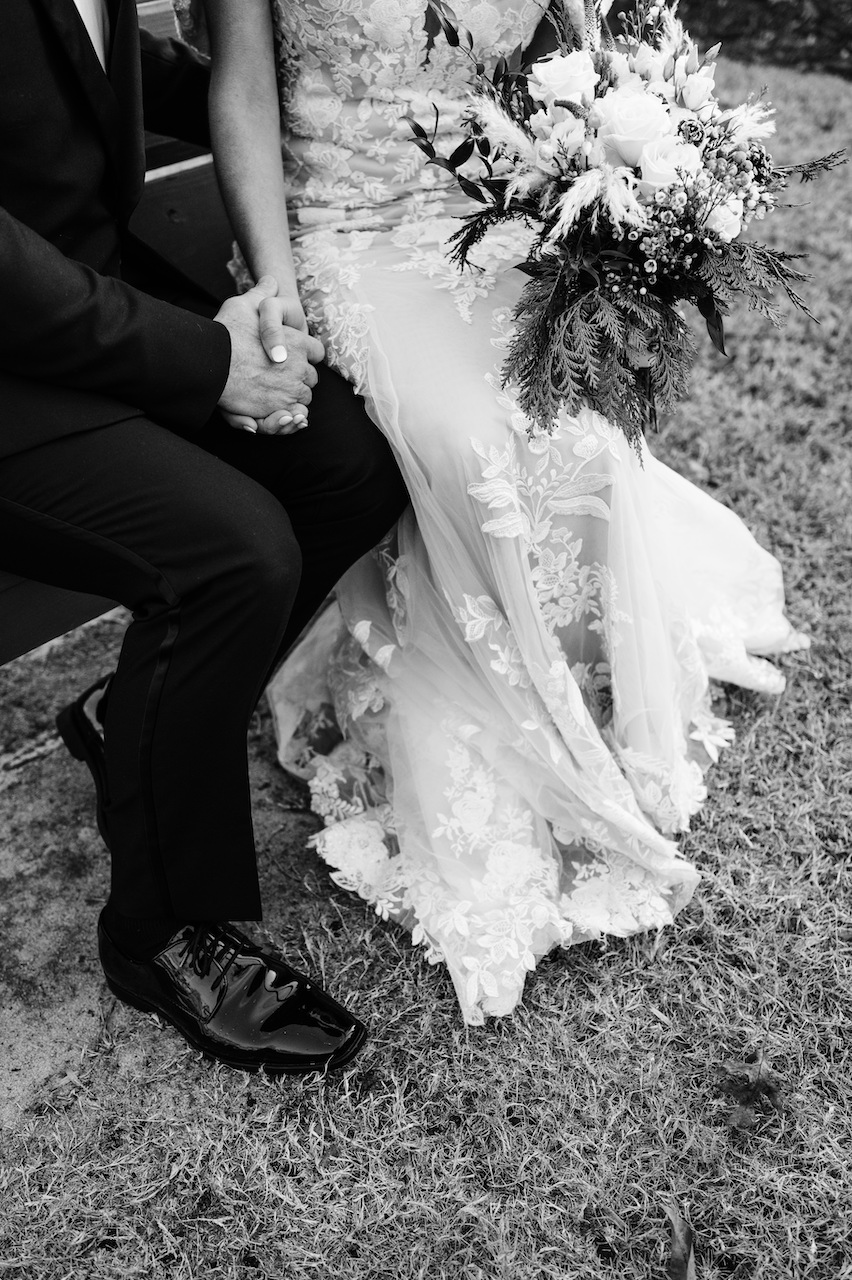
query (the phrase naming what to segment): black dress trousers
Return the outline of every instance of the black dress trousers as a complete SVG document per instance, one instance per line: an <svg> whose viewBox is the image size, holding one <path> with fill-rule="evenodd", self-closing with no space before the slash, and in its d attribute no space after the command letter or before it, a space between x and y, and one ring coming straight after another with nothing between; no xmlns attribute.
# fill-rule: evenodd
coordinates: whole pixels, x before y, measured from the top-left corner
<svg viewBox="0 0 852 1280"><path fill-rule="evenodd" d="M250 716L279 659L348 566L377 543L401 513L408 499L391 451L346 382L322 365L306 429L287 437L266 437L233 430L218 416L190 440L141 417L67 436L0 460L0 542L4 568L41 581L117 599L133 612L108 702L105 725L108 794L106 821L112 853L112 906L136 919L169 914L185 920L258 919L261 913L251 818L246 739Z"/></svg>

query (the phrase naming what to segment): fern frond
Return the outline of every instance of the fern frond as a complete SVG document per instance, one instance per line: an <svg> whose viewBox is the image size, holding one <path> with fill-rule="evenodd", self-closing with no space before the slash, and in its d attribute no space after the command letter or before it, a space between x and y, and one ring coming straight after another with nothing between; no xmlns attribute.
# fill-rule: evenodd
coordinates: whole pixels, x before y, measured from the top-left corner
<svg viewBox="0 0 852 1280"><path fill-rule="evenodd" d="M453 233L448 242L452 246L449 257L460 269L468 265L468 258L472 250L480 243L491 227L522 217L518 212L505 209L500 203L495 203L466 216L461 227Z"/></svg>
<svg viewBox="0 0 852 1280"><path fill-rule="evenodd" d="M846 149L841 149L814 160L791 165L774 167L772 171L773 177L784 180L797 174L801 182L806 183L814 180L822 173L849 162L849 155Z"/></svg>

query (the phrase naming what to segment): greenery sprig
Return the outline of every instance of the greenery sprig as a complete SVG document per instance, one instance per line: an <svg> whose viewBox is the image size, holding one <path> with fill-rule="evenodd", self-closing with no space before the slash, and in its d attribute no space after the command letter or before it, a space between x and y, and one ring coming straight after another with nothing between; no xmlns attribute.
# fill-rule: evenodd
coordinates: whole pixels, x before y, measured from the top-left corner
<svg viewBox="0 0 852 1280"><path fill-rule="evenodd" d="M777 326L785 319L771 298L780 288L792 305L815 318L796 287L808 278L796 265L799 258L737 237L747 222L772 210L793 176L807 183L848 159L842 151L796 165L774 166L763 142L772 129L769 109L756 96L732 112L723 112L711 94L716 46L702 56L674 15L675 5L657 0L636 0L624 20L625 37L616 42L592 0L554 0L546 15L555 63L584 70L583 88L548 89L549 59L527 58L519 48L488 71L446 0L427 0L433 27L472 62L473 90L462 141L446 156L438 151L439 111L430 131L410 116L413 139L430 164L445 170L477 205L450 239L450 256L460 269L472 266L471 254L495 225L520 220L535 232L527 260L518 266L527 276L513 315L514 325L503 370L534 433L553 431L560 414L591 407L617 423L639 452L645 429L686 395L696 345L679 306L695 304L717 349L725 355L724 318L737 296ZM647 153L620 155L606 112L626 81L648 102L650 115L671 111L668 148L681 162L667 182L652 184Z"/></svg>

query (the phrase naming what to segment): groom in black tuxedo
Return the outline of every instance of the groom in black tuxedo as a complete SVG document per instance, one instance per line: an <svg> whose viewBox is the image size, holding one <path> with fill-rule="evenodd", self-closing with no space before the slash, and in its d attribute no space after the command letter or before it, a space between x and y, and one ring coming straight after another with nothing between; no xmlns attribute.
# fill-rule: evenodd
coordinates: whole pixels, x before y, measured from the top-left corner
<svg viewBox="0 0 852 1280"><path fill-rule="evenodd" d="M341 1065L357 1052L366 1034L361 1024L315 985L225 922L261 918L246 761L246 731L254 707L279 658L349 564L378 541L406 505L404 488L391 454L349 386L323 365L321 344L269 319L274 280L216 308L200 297L177 306L186 284L146 254L126 230L144 182L143 127L205 143L207 69L186 46L138 33L134 0L0 0L0 567L34 579L118 600L134 613L102 710L103 738L84 714L82 698L59 717L67 743L91 766L97 783L99 824L112 853L112 888L99 925L100 954L110 988L126 1002L166 1016L197 1048L234 1066L303 1071ZM228 424L240 420L260 423L256 434Z"/></svg>

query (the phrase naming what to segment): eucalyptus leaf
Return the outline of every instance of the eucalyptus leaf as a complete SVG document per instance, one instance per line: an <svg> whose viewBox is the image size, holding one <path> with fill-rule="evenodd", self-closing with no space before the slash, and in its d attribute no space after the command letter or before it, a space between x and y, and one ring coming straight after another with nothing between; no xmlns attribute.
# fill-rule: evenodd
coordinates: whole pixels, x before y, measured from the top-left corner
<svg viewBox="0 0 852 1280"><path fill-rule="evenodd" d="M468 179L461 176L457 175L457 180L461 189L465 194L481 203L486 204L488 203L487 197L483 193L480 187L476 184Z"/></svg>
<svg viewBox="0 0 852 1280"><path fill-rule="evenodd" d="M453 150L449 158L449 162L452 167L456 168L460 166L470 159L473 153L476 143L475 139L468 138Z"/></svg>
<svg viewBox="0 0 852 1280"><path fill-rule="evenodd" d="M448 43L453 47L458 47L460 44L460 39L459 32L445 20L442 17L442 26L445 37Z"/></svg>

